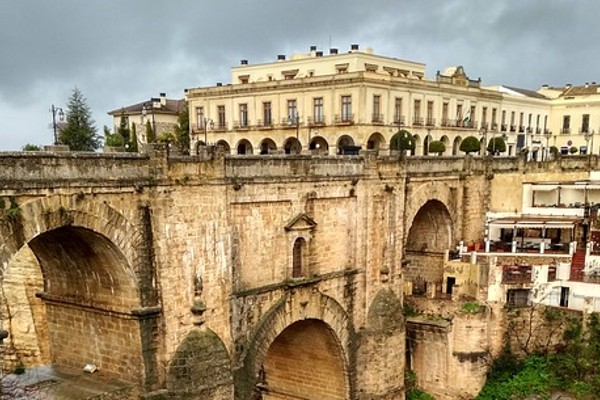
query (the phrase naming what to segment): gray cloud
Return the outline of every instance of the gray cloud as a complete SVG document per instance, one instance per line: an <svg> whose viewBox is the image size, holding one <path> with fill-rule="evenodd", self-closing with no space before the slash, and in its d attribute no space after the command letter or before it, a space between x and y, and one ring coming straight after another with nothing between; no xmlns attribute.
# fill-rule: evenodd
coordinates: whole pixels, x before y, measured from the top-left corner
<svg viewBox="0 0 600 400"><path fill-rule="evenodd" d="M271 61L280 53L306 52L311 44L326 50L331 46L344 51L353 43L373 47L376 53L426 63L429 77L449 65L463 65L472 78L481 77L485 84L502 83L534 89L543 84L581 83L598 79L596 73L598 26L595 19L600 13L600 1L532 0L519 2L507 0L373 0L366 2L362 0L253 0L206 1L180 0L165 2L143 0L86 2L78 0L37 1L33 0L0 0L0 149L16 150L26 143L46 144L52 141L49 108L51 104L64 106L73 88L78 86L87 98L100 131L102 125L112 123L105 112L165 92L171 97L182 97L184 88L212 85L218 81L229 82L230 68L246 58L252 63Z"/></svg>

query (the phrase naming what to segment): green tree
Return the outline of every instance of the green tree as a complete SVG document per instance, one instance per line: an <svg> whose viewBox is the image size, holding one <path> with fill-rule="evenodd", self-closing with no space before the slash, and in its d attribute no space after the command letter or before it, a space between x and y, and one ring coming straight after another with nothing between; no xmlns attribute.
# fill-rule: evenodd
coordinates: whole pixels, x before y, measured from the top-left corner
<svg viewBox="0 0 600 400"><path fill-rule="evenodd" d="M429 143L429 147L428 152L431 153L436 153L440 155L446 151L446 147L444 143L440 141L433 141Z"/></svg>
<svg viewBox="0 0 600 400"><path fill-rule="evenodd" d="M146 121L146 127L145 125L147 143L154 143L156 140L155 134L151 123L149 122L151 121Z"/></svg>
<svg viewBox="0 0 600 400"><path fill-rule="evenodd" d="M186 102L184 106L181 110L178 117L178 123L175 129L175 133L176 139L179 144L182 154L189 154L190 148L189 123L189 110Z"/></svg>
<svg viewBox="0 0 600 400"><path fill-rule="evenodd" d="M490 154L495 155L506 152L506 144L504 138L500 137L494 137L489 140L487 147L487 152Z"/></svg>
<svg viewBox="0 0 600 400"><path fill-rule="evenodd" d="M69 146L70 150L75 151L96 151L101 145L101 138L96 132L96 128L94 125L94 121L91 116L91 112L86 100L81 91L76 87L73 91L68 101L66 123L61 129L58 138L59 142Z"/></svg>
<svg viewBox="0 0 600 400"><path fill-rule="evenodd" d="M574 154L578 152L579 151L576 146L573 146L569 148L569 152L572 154Z"/></svg>
<svg viewBox="0 0 600 400"><path fill-rule="evenodd" d="M22 147L22 151L42 151L42 149L40 146L28 143Z"/></svg>
<svg viewBox="0 0 600 400"><path fill-rule="evenodd" d="M130 141L129 146L127 149L128 152L133 152L137 153L139 151L138 150L137 128L135 123L132 123L131 130L131 137Z"/></svg>
<svg viewBox="0 0 600 400"><path fill-rule="evenodd" d="M473 152L479 152L481 147L481 145L479 141L476 137L472 136L469 136L462 140L462 141L460 145L459 150L467 154L469 154Z"/></svg>
<svg viewBox="0 0 600 400"><path fill-rule="evenodd" d="M397 150L404 151L408 150L413 151L415 150L415 141L413 135L409 131L405 130L399 130L396 134L392 136L390 143L390 148L393 150Z"/></svg>
<svg viewBox="0 0 600 400"><path fill-rule="evenodd" d="M118 130L117 128L117 133L121 135L124 140L125 143L128 144L130 143L130 130L128 124L128 120L124 113L124 110L122 110L120 116L120 122Z"/></svg>

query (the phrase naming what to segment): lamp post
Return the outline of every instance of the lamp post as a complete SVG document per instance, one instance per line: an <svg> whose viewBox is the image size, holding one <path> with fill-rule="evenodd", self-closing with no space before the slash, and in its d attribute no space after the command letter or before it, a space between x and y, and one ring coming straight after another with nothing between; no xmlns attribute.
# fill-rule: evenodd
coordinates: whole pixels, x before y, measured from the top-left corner
<svg viewBox="0 0 600 400"><path fill-rule="evenodd" d="M548 130L547 129L544 133L544 135L546 139L546 144L545 155L547 161L550 157L550 151L549 142L551 135L552 137L552 132Z"/></svg>
<svg viewBox="0 0 600 400"><path fill-rule="evenodd" d="M64 112L62 108L51 105L51 107L50 111L52 114L53 133L54 139L54 145L58 145L57 127L57 123L56 118L58 114L59 122L62 122L64 119Z"/></svg>
<svg viewBox="0 0 600 400"><path fill-rule="evenodd" d="M594 131L593 129L590 133L589 131L584 132L584 138L586 142L586 154L590 155L592 154L593 145L593 141ZM591 138L592 148L592 149L590 149L589 144Z"/></svg>
<svg viewBox="0 0 600 400"><path fill-rule="evenodd" d="M486 127L482 127L479 132L481 137L483 137L484 141L483 151L483 155L485 155L487 151L487 129Z"/></svg>
<svg viewBox="0 0 600 400"><path fill-rule="evenodd" d="M207 118L203 118L202 123L203 121L204 135L204 145L207 146L208 146L207 134L208 132L208 128L209 124L210 126L211 131L214 127L214 121L211 119Z"/></svg>

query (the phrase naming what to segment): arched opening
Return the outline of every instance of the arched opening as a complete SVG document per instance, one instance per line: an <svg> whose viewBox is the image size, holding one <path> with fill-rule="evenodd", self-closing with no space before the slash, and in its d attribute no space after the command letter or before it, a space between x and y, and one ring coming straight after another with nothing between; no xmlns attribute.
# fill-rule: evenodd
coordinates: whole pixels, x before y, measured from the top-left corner
<svg viewBox="0 0 600 400"><path fill-rule="evenodd" d="M306 275L306 269L307 265L306 261L307 255L307 241L303 238L297 238L294 243L293 247L292 258L292 277L297 278L302 277Z"/></svg>
<svg viewBox="0 0 600 400"><path fill-rule="evenodd" d="M449 150L450 146L450 142L448 136L444 135L440 138L440 142L444 145L445 150L443 154L447 154L447 153Z"/></svg>
<svg viewBox="0 0 600 400"><path fill-rule="evenodd" d="M300 154L302 150L302 146L298 139L294 137L289 137L284 143L284 150L285 154L292 154L290 155Z"/></svg>
<svg viewBox="0 0 600 400"><path fill-rule="evenodd" d="M381 133L377 132L376 132L372 134L371 134L367 142L367 149L370 150L377 150L382 149L385 145L385 139Z"/></svg>
<svg viewBox="0 0 600 400"><path fill-rule="evenodd" d="M429 144L431 143L432 139L431 135L427 135L424 140L423 149L423 155L425 156L429 155Z"/></svg>
<svg viewBox="0 0 600 400"><path fill-rule="evenodd" d="M267 155L276 152L277 148L276 144L273 140L269 138L264 138L261 142L259 146L260 150L260 155Z"/></svg>
<svg viewBox="0 0 600 400"><path fill-rule="evenodd" d="M327 155L329 151L329 145L327 141L322 137L321 136L317 136L312 138L309 145L309 149L310 149L312 154L317 155Z"/></svg>
<svg viewBox="0 0 600 400"><path fill-rule="evenodd" d="M253 153L253 148L251 144L248 140L244 139L243 139L238 142L237 147L237 154L240 155L252 155Z"/></svg>
<svg viewBox="0 0 600 400"><path fill-rule="evenodd" d="M441 291L441 287L431 287L431 285L441 285L443 274L443 261L445 252L449 249L453 241L452 235L453 227L451 216L446 206L440 200L428 200L417 212L409 229L405 248L406 258L409 262L405 278L413 283L413 294L424 294L429 290L437 290Z"/></svg>
<svg viewBox="0 0 600 400"><path fill-rule="evenodd" d="M360 147L356 146L353 138L347 135L343 135L338 139L337 146L337 154L344 155L348 154L349 155L353 155L358 154Z"/></svg>
<svg viewBox="0 0 600 400"><path fill-rule="evenodd" d="M196 151L196 155L199 155L203 153L203 150L206 146L204 141L200 140L197 142L196 143L195 149Z"/></svg>
<svg viewBox="0 0 600 400"><path fill-rule="evenodd" d="M452 150L452 155L458 155L460 150L460 145L462 141L462 137L458 136L454 138Z"/></svg>
<svg viewBox="0 0 600 400"><path fill-rule="evenodd" d="M335 334L328 325L318 319L306 319L291 324L278 335L268 349L260 375L263 399L343 400L347 398L347 387L343 356L339 342Z"/></svg>
<svg viewBox="0 0 600 400"><path fill-rule="evenodd" d="M410 155L424 154L423 151L423 144L419 135L415 134L413 137L414 146L412 151L411 151Z"/></svg>
<svg viewBox="0 0 600 400"><path fill-rule="evenodd" d="M226 154L230 154L231 150L230 146L227 141L223 140L219 140L216 144L216 147L220 149Z"/></svg>
<svg viewBox="0 0 600 400"><path fill-rule="evenodd" d="M30 308L27 312L10 315L12 325L31 326L35 333L29 345L40 348L38 360L28 359L29 364L21 360L26 368L48 363L80 369L87 364L93 364L108 375L127 380L141 379L144 375L144 364L142 353L139 320L133 315L140 307L136 277L122 253L112 241L101 234L85 228L72 226L64 226L38 234L10 258L5 277L13 286L3 288L13 293L19 293L15 289L19 284L22 289L21 306L24 299ZM28 281L17 282L16 275L33 272L34 276L27 276ZM18 344L20 332L10 332L14 339L13 346ZM5 299L7 303L2 308L14 306L14 299ZM16 346L13 353L17 358L22 350ZM63 216L69 217L66 210ZM2 317L6 318L3 308Z"/></svg>

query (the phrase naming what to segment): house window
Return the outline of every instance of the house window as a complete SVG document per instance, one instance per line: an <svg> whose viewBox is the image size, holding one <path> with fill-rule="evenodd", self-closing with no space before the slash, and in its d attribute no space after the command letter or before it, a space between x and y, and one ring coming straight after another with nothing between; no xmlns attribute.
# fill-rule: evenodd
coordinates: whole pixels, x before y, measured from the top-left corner
<svg viewBox="0 0 600 400"><path fill-rule="evenodd" d="M502 125L506 125L506 110L502 110L501 119L501 123Z"/></svg>
<svg viewBox="0 0 600 400"><path fill-rule="evenodd" d="M496 108L492 108L492 112L491 119L492 129L496 126L497 122L497 110Z"/></svg>
<svg viewBox="0 0 600 400"><path fill-rule="evenodd" d="M263 120L264 126L271 126L272 124L272 109L271 102L263 102Z"/></svg>
<svg viewBox="0 0 600 400"><path fill-rule="evenodd" d="M513 131L517 130L516 129L515 121L516 117L516 115L515 111L512 111L511 114L510 124L511 126L510 130Z"/></svg>
<svg viewBox="0 0 600 400"><path fill-rule="evenodd" d="M398 97L395 98L394 109L394 121L396 124L400 124L403 122L402 119L402 98Z"/></svg>
<svg viewBox="0 0 600 400"><path fill-rule="evenodd" d="M297 238L294 243L293 247L292 266L292 277L295 278L301 277L305 275L305 268L304 261L306 250L306 243L305 239L301 238Z"/></svg>
<svg viewBox="0 0 600 400"><path fill-rule="evenodd" d="M526 307L530 305L530 295L531 289L509 289L507 292L507 298L506 302L509 307Z"/></svg>
<svg viewBox="0 0 600 400"><path fill-rule="evenodd" d="M374 95L373 98L373 110L372 121L375 122L382 122L381 109L380 110L381 104L381 96L379 95Z"/></svg>
<svg viewBox="0 0 600 400"><path fill-rule="evenodd" d="M247 127L248 125L248 107L246 103L241 103L243 104L239 104L239 119L240 119L239 123L240 127Z"/></svg>
<svg viewBox="0 0 600 400"><path fill-rule="evenodd" d="M226 119L225 106L223 105L219 105L218 107L217 105L218 124L218 128L221 129L225 129L226 127Z"/></svg>
<svg viewBox="0 0 600 400"><path fill-rule="evenodd" d="M584 133L588 133L589 131L589 114L583 114L582 119L581 132Z"/></svg>
<svg viewBox="0 0 600 400"><path fill-rule="evenodd" d="M426 122L427 126L431 126L435 125L435 123L433 115L434 102L432 101L428 101L427 104L427 117L426 115L427 120Z"/></svg>
<svg viewBox="0 0 600 400"><path fill-rule="evenodd" d="M324 123L324 108L323 110L324 104L322 96L317 98L314 98L313 103L313 108L314 122L320 124Z"/></svg>
<svg viewBox="0 0 600 400"><path fill-rule="evenodd" d="M342 96L341 99L341 118L342 122L347 122L352 121L352 97L350 96Z"/></svg>
<svg viewBox="0 0 600 400"><path fill-rule="evenodd" d="M204 129L204 107L196 107L196 111L197 125L198 129Z"/></svg>
<svg viewBox="0 0 600 400"><path fill-rule="evenodd" d="M287 115L288 123L295 123L298 121L296 121L298 116L297 107L297 103L296 99L289 99L287 102Z"/></svg>
<svg viewBox="0 0 600 400"><path fill-rule="evenodd" d="M442 109L442 121L443 126L448 126L449 124L448 118L449 112L449 103L447 102L443 102Z"/></svg>
<svg viewBox="0 0 600 400"><path fill-rule="evenodd" d="M519 131L522 132L524 131L524 114L522 111L519 115Z"/></svg>
<svg viewBox="0 0 600 400"><path fill-rule="evenodd" d="M563 118L562 133L568 134L569 132L570 134L570 116L568 115L564 115Z"/></svg>
<svg viewBox="0 0 600 400"><path fill-rule="evenodd" d="M487 107L482 107L482 115L481 117L482 127L486 127L487 123L487 111L488 111Z"/></svg>

